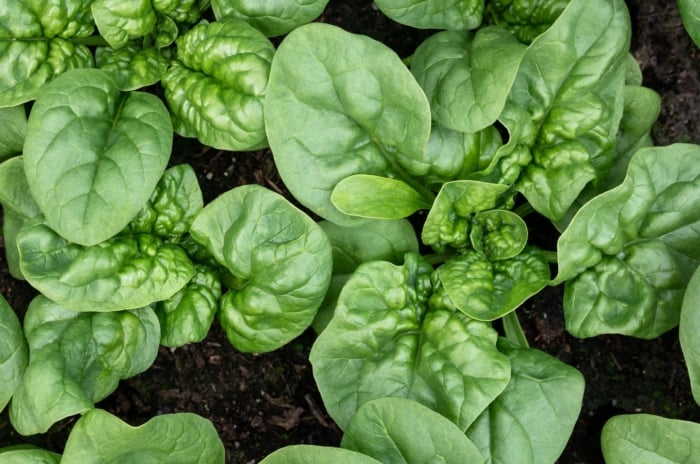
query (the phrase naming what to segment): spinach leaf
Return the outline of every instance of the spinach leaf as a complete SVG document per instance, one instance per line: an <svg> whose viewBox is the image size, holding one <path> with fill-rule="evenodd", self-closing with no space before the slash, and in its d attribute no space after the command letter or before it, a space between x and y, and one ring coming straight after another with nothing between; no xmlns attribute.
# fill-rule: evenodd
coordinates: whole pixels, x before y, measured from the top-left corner
<svg viewBox="0 0 700 464"><path fill-rule="evenodd" d="M0 126L4 128L1 136L0 134L0 162L12 156L20 154L22 151L25 137L27 120L25 111L22 105L12 107L0 108Z"/></svg>
<svg viewBox="0 0 700 464"><path fill-rule="evenodd" d="M398 56L384 45L367 37L349 33L331 25L309 24L292 31L281 43L273 59L264 106L266 130L276 165L285 184L299 201L321 217L343 225L357 223L358 219L343 214L332 204L330 196L338 182L353 174L368 174L399 179L423 194L424 189L411 178L413 172L427 171L424 155L430 132L430 110L425 95Z"/></svg>
<svg viewBox="0 0 700 464"><path fill-rule="evenodd" d="M680 343L689 374L691 390L696 403L700 404L700 340L697 335L700 328L700 266L693 274L688 284L682 304L679 325L679 337Z"/></svg>
<svg viewBox="0 0 700 464"><path fill-rule="evenodd" d="M571 0L493 0L488 3L487 14L495 23L512 30L516 37L523 43L530 43L553 24Z"/></svg>
<svg viewBox="0 0 700 464"><path fill-rule="evenodd" d="M42 449L31 447L9 447L7 448L0 448L0 459L5 464L60 464L61 459L61 455Z"/></svg>
<svg viewBox="0 0 700 464"><path fill-rule="evenodd" d="M691 275L700 262L700 239L697 233L700 216L700 173L697 162L700 157L700 146L687 144L675 144L670 146L639 149L631 159L625 179L621 185L594 198L583 206L560 237L557 245L559 273L554 283L566 282L564 305L567 329L577 337L586 337L606 333L621 333L644 338L653 338L677 325L683 296Z"/></svg>
<svg viewBox="0 0 700 464"><path fill-rule="evenodd" d="M370 401L361 406L350 422L341 442L341 447L360 452L374 458L383 463L410 464L426 463L438 459L443 462L478 464L485 461L476 447L457 426L441 415L415 401L399 398L382 398Z"/></svg>
<svg viewBox="0 0 700 464"><path fill-rule="evenodd" d="M449 29L454 30L473 29L481 25L484 9L484 0L468 0L456 2L449 0L376 0L376 5L387 16L397 22L413 27L425 29Z"/></svg>
<svg viewBox="0 0 700 464"><path fill-rule="evenodd" d="M258 185L246 185L231 190L208 204L194 220L190 232L194 239L206 247L220 265L230 272L229 290L220 301L219 319L232 345L241 351L258 352L271 351L285 344L302 333L312 322L329 286L332 269L332 251L326 236L317 224L281 196Z"/></svg>
<svg viewBox="0 0 700 464"><path fill-rule="evenodd" d="M152 193L164 171L169 158L172 142L172 129L168 113L162 102L154 95L139 92L121 93L116 84L105 72L92 69L80 69L65 73L43 87L29 117L27 128L27 139L24 146L24 169L33 196L51 227L68 241L87 246L94 245L110 238L122 230L144 205Z"/></svg>
<svg viewBox="0 0 700 464"><path fill-rule="evenodd" d="M632 463L647 464L663 462L667 463L690 464L696 460L700 441L700 424L645 414L617 415L608 420L603 429L601 437L601 446L606 462Z"/></svg>
<svg viewBox="0 0 700 464"><path fill-rule="evenodd" d="M225 460L225 449L212 423L202 417L189 413L164 414L153 418L139 426L133 427L107 412L99 409L92 409L77 421L68 437L61 462L63 464L91 464L136 462L141 463L160 463L179 464L200 463L223 464Z"/></svg>
<svg viewBox="0 0 700 464"><path fill-rule="evenodd" d="M322 14L329 0L298 0L291 2L284 0L267 0L263 1L237 0L212 0L212 8L217 21L230 18L242 19L261 31L269 38L286 34L299 27L312 21Z"/></svg>
<svg viewBox="0 0 700 464"><path fill-rule="evenodd" d="M677 0L677 4L679 9L683 24L687 32L697 46L700 47L700 5L697 1L689 0Z"/></svg>
<svg viewBox="0 0 700 464"><path fill-rule="evenodd" d="M19 320L14 312L2 295L0 295L0 340L3 340L0 344L0 411L2 411L8 403L15 391L21 383L23 373L28 363L29 353Z"/></svg>
<svg viewBox="0 0 700 464"><path fill-rule="evenodd" d="M275 49L271 42L259 31L244 21L234 19L211 23L201 22L177 39L177 58L162 78L166 99L172 115L175 132L186 137L195 137L204 144L221 149L237 151L249 151L267 146L262 107L270 66Z"/></svg>
<svg viewBox="0 0 700 464"><path fill-rule="evenodd" d="M380 464L380 461L366 455L353 451L340 448L329 447L313 445L292 445L280 449L274 452L263 459L259 464L325 464L329 463L358 464Z"/></svg>
<svg viewBox="0 0 700 464"><path fill-rule="evenodd" d="M169 52L153 47L140 47L132 42L118 49L114 49L110 47L98 47L95 54L95 63L98 68L110 74L117 83L120 90L126 91L133 90L159 82L170 64Z"/></svg>
<svg viewBox="0 0 700 464"><path fill-rule="evenodd" d="M486 323L470 320L460 312L427 306L432 290L430 279L432 269L421 256L407 253L402 267L381 261L361 264L340 293L334 317L313 345L310 357L318 387L328 412L344 430L358 407L370 400L388 396L413 399L439 412L465 430L488 405L506 386L510 377L510 369L508 359L496 350L496 332Z"/></svg>

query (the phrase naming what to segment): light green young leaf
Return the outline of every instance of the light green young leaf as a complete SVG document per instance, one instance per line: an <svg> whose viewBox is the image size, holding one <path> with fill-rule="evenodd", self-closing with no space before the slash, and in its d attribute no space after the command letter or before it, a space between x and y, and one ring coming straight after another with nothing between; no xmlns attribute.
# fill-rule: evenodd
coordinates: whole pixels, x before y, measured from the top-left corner
<svg viewBox="0 0 700 464"><path fill-rule="evenodd" d="M692 39L696 46L700 47L700 3L695 0L677 0L677 4L679 9L683 24L688 34Z"/></svg>
<svg viewBox="0 0 700 464"><path fill-rule="evenodd" d="M232 18L244 20L261 31L269 38L286 34L299 27L312 21L321 15L329 0L212 0L212 9L217 20Z"/></svg>
<svg viewBox="0 0 700 464"><path fill-rule="evenodd" d="M145 204L165 170L172 144L172 129L167 109L155 95L139 92L121 93L116 84L105 72L92 69L82 69L67 72L42 88L29 116L24 154L24 169L32 194L50 226L66 239L85 246L94 245L112 237L123 229Z"/></svg>
<svg viewBox="0 0 700 464"><path fill-rule="evenodd" d="M495 122L503 109L510 89L515 79L520 61L526 49L509 31L496 25L479 29L476 33L464 31L442 31L425 40L416 50L411 59L411 71L425 92L430 102L433 119L446 127L462 132L471 133L484 129Z"/></svg>
<svg viewBox="0 0 700 464"><path fill-rule="evenodd" d="M511 30L520 41L528 44L552 25L571 0L491 0L487 7L487 15L491 17L495 23Z"/></svg>
<svg viewBox="0 0 700 464"><path fill-rule="evenodd" d="M142 48L132 44L128 44L116 50L109 47L98 47L95 55L96 67L112 75L120 90L126 91L135 90L159 82L170 64L170 59L164 52L154 47Z"/></svg>
<svg viewBox="0 0 700 464"><path fill-rule="evenodd" d="M195 137L204 144L221 149L237 151L249 151L267 146L263 116L263 103L272 59L275 49L272 43L258 30L241 20L228 20L213 23L201 22L177 40L177 57L163 77L162 82L165 88L165 97L172 114L176 133L188 137Z"/></svg>
<svg viewBox="0 0 700 464"><path fill-rule="evenodd" d="M239 350L250 352L264 352L277 349L302 333L312 322L329 286L332 269L332 253L329 241L319 226L310 218L281 196L258 185L246 185L234 189L222 195L206 206L193 222L190 232L195 239L207 248L217 261L229 271L233 278L230 289L221 299L219 318L230 342Z"/></svg>
<svg viewBox="0 0 700 464"><path fill-rule="evenodd" d="M484 0L462 0L456 2L452 0L377 0L376 5L384 14L396 22L420 29L447 29L454 30L475 29L481 24L484 11Z"/></svg>
<svg viewBox="0 0 700 464"><path fill-rule="evenodd" d="M497 333L487 324L469 319L456 311L428 308L427 303L431 290L430 275L433 269L418 254L407 254L402 267L378 260L363 264L355 272L341 292L334 317L313 345L310 356L315 378L327 410L341 428L346 429L357 409L368 401L384 397L396 397L413 399L438 412L465 430L505 387L510 377L508 360L495 349Z"/></svg>
<svg viewBox="0 0 700 464"><path fill-rule="evenodd" d="M83 413L115 390L120 380L134 376L151 366L157 355L160 337L158 319L150 308L106 313L73 312L39 295L30 304L25 317L24 328L29 347L30 360L20 386L13 397L10 409L10 419L16 430L24 435L46 432L55 422L72 415Z"/></svg>
<svg viewBox="0 0 700 464"><path fill-rule="evenodd" d="M375 219L401 219L407 217L421 209L429 209L432 202L424 197L410 186L401 180L365 174L355 174L343 179L334 187L330 198L333 205L343 214Z"/></svg>
<svg viewBox="0 0 700 464"><path fill-rule="evenodd" d="M469 234L472 247L490 260L503 260L515 257L522 251L527 243L528 231L525 221L515 213L508 210L494 209L475 213L471 221Z"/></svg>
<svg viewBox="0 0 700 464"><path fill-rule="evenodd" d="M635 464L655 464L659 463L678 464L691 464L696 461L700 447L700 424L645 414L615 415L603 427L601 438L601 446L606 463Z"/></svg>
<svg viewBox="0 0 700 464"><path fill-rule="evenodd" d="M397 55L384 45L365 36L348 33L335 26L314 23L303 26L290 33L281 44L273 60L264 106L268 137L280 175L291 192L301 203L323 218L344 225L356 224L358 219L343 214L333 206L330 196L337 183L352 174L368 174L399 179L420 191L411 177L430 170L424 154L430 132L430 112L427 99L413 77Z"/></svg>
<svg viewBox="0 0 700 464"><path fill-rule="evenodd" d="M697 336L700 331L700 266L693 274L688 284L682 304L679 325L679 339L686 365L689 373L691 390L696 403L700 404L700 337Z"/></svg>
<svg viewBox="0 0 700 464"><path fill-rule="evenodd" d="M23 373L28 363L28 349L20 323L14 311L9 305L2 295L0 295L0 412L4 409L17 388L21 383Z"/></svg>
<svg viewBox="0 0 700 464"><path fill-rule="evenodd" d="M203 12L210 6L210 0L152 0L153 7L160 15L164 15L179 23L193 24L200 20Z"/></svg>
<svg viewBox="0 0 700 464"><path fill-rule="evenodd" d="M194 274L194 267L182 248L150 235L119 235L111 239L93 246L85 247L68 242L44 224L34 223L24 227L17 236L21 272L32 285L54 301L74 311L114 311L139 308L171 297L184 286Z"/></svg>
<svg viewBox="0 0 700 464"><path fill-rule="evenodd" d="M42 449L29 446L19 446L13 447L0 448L0 461L4 464L60 464L61 459L61 455Z"/></svg>
<svg viewBox="0 0 700 464"><path fill-rule="evenodd" d="M99 409L92 409L76 422L67 440L61 464L150 463L186 464L196 463L223 464L225 460L225 449L213 424L202 417L191 413L182 413L166 414L154 417L142 425L133 427L107 412Z"/></svg>
<svg viewBox="0 0 700 464"><path fill-rule="evenodd" d="M354 464L380 464L382 463L369 456L353 451L340 448L312 445L292 445L280 449L269 455L260 462L260 464L326 464L331 463Z"/></svg>
<svg viewBox="0 0 700 464"><path fill-rule="evenodd" d="M666 147L641 148L631 159L625 179L621 185L594 198L583 206L560 237L557 247L559 273L554 283L566 282L564 306L568 330L576 336L584 337L607 333L621 333L644 338L653 338L677 325L684 291L692 273L700 262L700 235L698 231L700 220L700 146L687 144L676 144Z"/></svg>
<svg viewBox="0 0 700 464"><path fill-rule="evenodd" d="M25 137L27 120L25 110L22 105L12 107L0 108L0 127L3 127L3 131L0 137L0 162L12 156L21 154L23 147Z"/></svg>
<svg viewBox="0 0 700 464"><path fill-rule="evenodd" d="M485 461L475 446L456 425L441 415L415 401L399 398L381 398L366 403L360 407L350 422L341 442L341 447L363 453L384 463L407 464L418 464L431 462L438 457L439 462L479 464Z"/></svg>
<svg viewBox="0 0 700 464"><path fill-rule="evenodd" d="M507 355L511 361L512 375L509 385L504 391L475 422L467 431L467 436L474 442L488 462L516 464L554 464L567 443L580 413L584 389L584 378L578 370L541 351L515 347L504 339L500 339L498 344L499 350Z"/></svg>
<svg viewBox="0 0 700 464"><path fill-rule="evenodd" d="M112 48L118 49L126 45L130 40L146 36L154 32L157 19L156 12L152 9L151 0L93 0L91 7L91 11L100 34Z"/></svg>

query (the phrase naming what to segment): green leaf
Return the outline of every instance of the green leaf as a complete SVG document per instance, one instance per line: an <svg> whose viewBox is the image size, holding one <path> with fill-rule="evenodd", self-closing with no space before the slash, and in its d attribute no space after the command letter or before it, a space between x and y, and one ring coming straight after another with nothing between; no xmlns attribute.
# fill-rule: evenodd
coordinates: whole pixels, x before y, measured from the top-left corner
<svg viewBox="0 0 700 464"><path fill-rule="evenodd" d="M603 428L601 438L601 446L606 462L610 463L649 464L664 463L691 464L696 461L700 444L700 424L645 414L617 415L608 420Z"/></svg>
<svg viewBox="0 0 700 464"><path fill-rule="evenodd" d="M380 462L370 457L360 453L346 449L312 445L292 445L280 449L272 453L262 460L259 464L324 464L331 463L354 464L380 464Z"/></svg>
<svg viewBox="0 0 700 464"><path fill-rule="evenodd" d="M329 0L307 0L290 2L283 0L250 1L246 0L212 0L212 9L217 20L235 18L244 20L261 31L269 38L286 34L299 27L312 21L321 15Z"/></svg>
<svg viewBox="0 0 700 464"><path fill-rule="evenodd" d="M59 464L61 459L61 455L45 450L28 446L26 447L14 447L0 448L0 460L5 464Z"/></svg>
<svg viewBox="0 0 700 464"><path fill-rule="evenodd" d="M181 464L200 463L223 464L225 460L225 450L214 426L211 422L195 414L189 413L164 414L153 418L138 427L133 427L107 412L99 409L92 409L76 422L67 440L61 464L94 464L135 462L142 463L156 463Z"/></svg>
<svg viewBox="0 0 700 464"><path fill-rule="evenodd" d="M477 251L484 254L490 260L500 260L512 258L520 254L527 242L528 234L527 226L522 218L511 211L498 209L476 212L471 220L470 239L472 247Z"/></svg>
<svg viewBox="0 0 700 464"><path fill-rule="evenodd" d="M495 320L516 309L527 299L537 293L549 283L550 277L549 266L542 252L534 247L528 247L521 253L509 259L491 261L481 253L474 251L468 251L448 260L438 270L440 281L455 307L473 319L488 321Z"/></svg>
<svg viewBox="0 0 700 464"><path fill-rule="evenodd" d="M150 308L106 313L77 313L60 306L39 294L30 304L25 317L24 328L29 347L30 359L21 384L13 397L10 409L10 418L13 425L20 434L27 435L46 432L54 423L69 416L86 412L97 402L105 398L116 389L120 380L134 376L151 366L157 355L160 337L160 332L157 318Z"/></svg>
<svg viewBox="0 0 700 464"><path fill-rule="evenodd" d="M501 338L498 345L500 350L508 356L511 362L512 376L509 385L467 431L467 435L477 446L488 462L503 463L541 464L556 462L567 443L580 413L584 390L584 378L578 370L541 351L527 348L518 348Z"/></svg>
<svg viewBox="0 0 700 464"><path fill-rule="evenodd" d="M109 47L98 47L95 55L96 67L112 75L120 90L127 91L151 85L159 82L170 64L170 58L160 50L154 47L146 48L141 48L133 44L128 44L116 50Z"/></svg>
<svg viewBox="0 0 700 464"><path fill-rule="evenodd" d="M568 331L577 336L584 337L607 333L620 333L645 338L653 338L677 325L684 291L692 273L700 262L700 236L698 232L700 217L700 166L700 146L686 144L677 144L666 147L642 148L630 160L626 178L621 185L594 198L581 208L559 239L557 249L559 274L553 283L566 282L564 307Z"/></svg>
<svg viewBox="0 0 700 464"><path fill-rule="evenodd" d="M2 411L8 403L15 391L21 383L23 373L28 363L28 349L19 320L14 312L2 295L0 295L0 411Z"/></svg>
<svg viewBox="0 0 700 464"><path fill-rule="evenodd" d="M687 32L692 39L696 46L700 47L700 4L695 0L677 0L677 3L683 24Z"/></svg>
<svg viewBox="0 0 700 464"><path fill-rule="evenodd" d="M484 10L484 0L468 0L456 2L451 0L377 0L376 5L385 15L395 21L412 27L424 29L451 29L455 30L474 29L481 24Z"/></svg>
<svg viewBox="0 0 700 464"><path fill-rule="evenodd" d="M362 174L355 174L339 181L333 190L330 198L333 205L342 213L352 216L377 219L401 219L409 216L420 209L430 209L431 201L425 199L422 195L407 184L400 180L377 176Z"/></svg>
<svg viewBox="0 0 700 464"><path fill-rule="evenodd" d="M172 114L176 133L188 137L195 137L204 144L221 149L237 151L249 151L267 146L263 116L263 103L272 59L275 49L271 42L258 30L241 20L228 20L214 23L201 22L177 40L177 57L163 77L162 82L165 88L165 97Z"/></svg>
<svg viewBox="0 0 700 464"><path fill-rule="evenodd" d="M524 43L530 43L540 34L547 30L555 21L571 0L539 0L535 1L529 0L492 0L487 7L487 13L495 23L507 28L512 31L519 40Z"/></svg>
<svg viewBox="0 0 700 464"><path fill-rule="evenodd" d="M131 40L151 34L155 29L157 19L156 12L152 9L151 0L93 0L91 7L91 11L100 34L112 48L117 49L126 45Z"/></svg>
<svg viewBox="0 0 700 464"><path fill-rule="evenodd" d="M461 132L472 133L486 128L495 122L503 109L510 89L515 79L520 61L526 49L509 31L496 25L479 29L476 33L464 31L442 31L425 40L416 50L411 59L411 70L430 101L433 119L447 127Z"/></svg>
<svg viewBox="0 0 700 464"><path fill-rule="evenodd" d="M33 195L51 227L67 240L86 246L97 244L113 236L123 229L143 206L151 195L168 162L172 143L172 130L169 115L162 102L154 95L139 92L121 93L113 80L104 71L83 69L67 72L42 88L29 116L24 154L24 169Z"/></svg>
<svg viewBox="0 0 700 464"><path fill-rule="evenodd" d="M75 311L114 311L139 308L171 297L189 281L195 271L192 264L182 248L150 235L119 235L111 239L93 246L85 247L68 242L44 224L34 223L23 228L17 236L17 245L19 250L21 272L32 285L54 301Z"/></svg>
<svg viewBox="0 0 700 464"><path fill-rule="evenodd" d="M693 274L688 284L682 304L679 325L679 339L686 365L689 373L691 390L696 403L700 404L700 339L697 335L700 328L700 266Z"/></svg>
<svg viewBox="0 0 700 464"><path fill-rule="evenodd" d="M19 155L22 151L25 137L27 120L25 110L22 105L12 107L0 108L0 126L4 128L1 136L0 134L0 162L14 155Z"/></svg>
<svg viewBox="0 0 700 464"><path fill-rule="evenodd" d="M299 201L321 217L343 225L357 223L358 219L343 214L333 206L330 197L335 186L344 178L354 174L368 174L399 179L420 191L410 173L427 172L429 167L424 154L430 131L430 110L425 95L398 56L384 45L367 37L346 32L335 26L314 23L297 28L282 41L273 60L264 106L266 126L276 165L285 184Z"/></svg>
<svg viewBox="0 0 700 464"><path fill-rule="evenodd" d="M330 281L332 269L332 252L328 239L316 223L281 196L258 185L246 185L230 190L207 205L195 219L190 231L195 240L205 246L218 262L230 272L234 281L229 290L221 299L219 318L230 342L241 351L264 352L276 349L298 336L311 324L324 297Z"/></svg>
<svg viewBox="0 0 700 464"><path fill-rule="evenodd" d="M430 276L432 269L418 254L407 254L403 267L380 261L365 263L358 268L341 292L334 317L313 345L310 356L315 378L327 410L339 426L345 429L358 408L367 401L384 397L396 397L413 399L438 412L465 430L505 387L510 377L509 362L495 348L497 333L487 324L469 319L457 312L440 309L428 309L427 302L431 289Z"/></svg>
<svg viewBox="0 0 700 464"><path fill-rule="evenodd" d="M383 463L395 463L416 464L430 462L438 457L441 462L478 464L484 462L482 454L457 426L441 415L415 401L399 398L381 398L366 403L360 407L350 422L341 442L343 448L357 451L372 457Z"/></svg>

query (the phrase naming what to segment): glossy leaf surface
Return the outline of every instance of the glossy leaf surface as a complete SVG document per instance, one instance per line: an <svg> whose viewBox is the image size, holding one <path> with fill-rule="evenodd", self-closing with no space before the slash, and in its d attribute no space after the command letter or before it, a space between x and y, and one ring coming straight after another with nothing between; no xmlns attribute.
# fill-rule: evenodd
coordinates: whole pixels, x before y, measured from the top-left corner
<svg viewBox="0 0 700 464"><path fill-rule="evenodd" d="M412 27L426 29L448 29L453 30L474 29L480 25L483 17L484 7L484 0L462 0L458 1L450 0L377 0L376 5L384 14L395 21Z"/></svg>
<svg viewBox="0 0 700 464"><path fill-rule="evenodd" d="M109 47L98 47L95 56L96 67L109 73L117 83L119 89L124 91L135 90L159 82L170 64L170 59L162 52L155 47L145 48L138 47L132 43L116 50Z"/></svg>
<svg viewBox="0 0 700 464"><path fill-rule="evenodd" d="M268 37L280 36L288 33L300 26L309 23L321 15L329 0L296 0L292 1L282 0L212 0L212 8L217 20L232 18L244 20L264 33Z"/></svg>
<svg viewBox="0 0 700 464"><path fill-rule="evenodd" d="M571 0L494 0L489 2L487 9L488 15L498 24L511 30L522 43L529 43L553 24Z"/></svg>

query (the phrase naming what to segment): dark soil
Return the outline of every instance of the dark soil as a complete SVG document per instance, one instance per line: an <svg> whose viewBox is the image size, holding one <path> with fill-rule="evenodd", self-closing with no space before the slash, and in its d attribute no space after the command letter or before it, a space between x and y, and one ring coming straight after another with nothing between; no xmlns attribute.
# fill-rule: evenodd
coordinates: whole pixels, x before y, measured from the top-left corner
<svg viewBox="0 0 700 464"><path fill-rule="evenodd" d="M276 449L291 444L338 445L342 434L325 412L313 379L307 356L315 335L310 331L277 352L261 355L242 354L233 349L216 324L205 341L173 350L162 348L152 369L122 383L114 394L98 405L135 426L158 414L185 411L198 413L214 423L227 450L229 463L255 463ZM564 331L561 303L562 288L550 288L528 301L518 313L532 345L580 369L587 381L582 413L560 463L602 463L599 443L600 429L609 416L620 413L645 412L700 422L700 410L691 397L688 377L675 330L649 342L620 336L603 336L585 340L574 339ZM658 146L678 142L700 143L700 52L685 34L674 2L629 0L633 24L632 52L641 64L645 84L661 94L664 107L652 134ZM287 195L268 151L237 154L209 149L189 140L176 139L173 164L188 162L197 171L206 201L240 184L257 183ZM342 26L349 31L367 34L393 47L402 56L408 56L430 32L406 29L385 18L369 1L332 1L320 20ZM0 417L0 446L28 442L60 452L75 418L57 423L48 434L31 437L16 436L4 412ZM28 285L9 277L0 238L0 292L21 315L35 293Z"/></svg>

